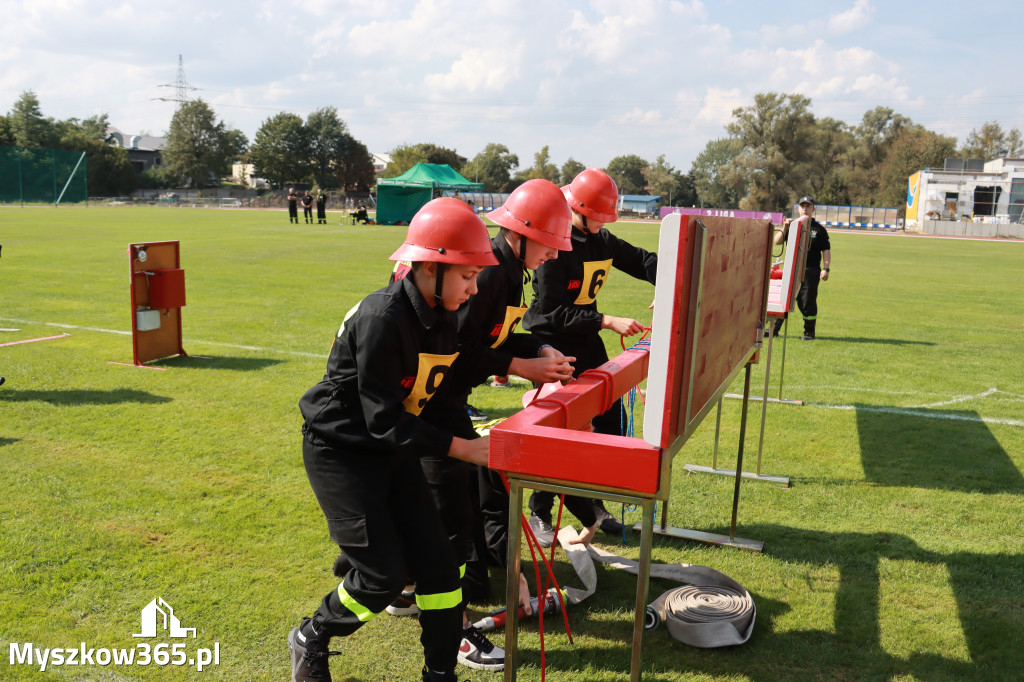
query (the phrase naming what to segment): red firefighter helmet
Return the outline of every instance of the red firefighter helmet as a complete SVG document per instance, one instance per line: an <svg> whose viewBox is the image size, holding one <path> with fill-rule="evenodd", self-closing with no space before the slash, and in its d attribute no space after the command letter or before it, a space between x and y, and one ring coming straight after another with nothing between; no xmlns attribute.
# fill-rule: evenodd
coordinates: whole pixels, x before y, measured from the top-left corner
<svg viewBox="0 0 1024 682"><path fill-rule="evenodd" d="M502 206L489 213L487 217L497 224L550 248L561 250L571 250L570 234L572 225L572 215L564 195L558 186L545 179L532 179L522 184L511 193Z"/></svg>
<svg viewBox="0 0 1024 682"><path fill-rule="evenodd" d="M615 222L618 218L618 191L614 180L602 170L597 168L588 168L578 174L569 185L562 188L570 207L586 217L602 223L608 223Z"/></svg>
<svg viewBox="0 0 1024 682"><path fill-rule="evenodd" d="M488 232L483 222L467 204L453 197L443 197L428 201L411 219L405 241L389 258L394 261L431 262L479 266L496 265L497 261L493 254Z"/></svg>

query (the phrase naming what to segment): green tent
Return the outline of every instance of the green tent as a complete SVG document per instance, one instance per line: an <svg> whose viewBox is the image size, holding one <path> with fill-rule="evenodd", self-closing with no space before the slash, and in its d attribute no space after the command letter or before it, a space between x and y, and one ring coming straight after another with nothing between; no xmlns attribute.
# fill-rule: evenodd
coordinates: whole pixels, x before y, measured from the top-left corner
<svg viewBox="0 0 1024 682"><path fill-rule="evenodd" d="M445 190L453 190L471 192L483 190L483 183L475 183L468 180L446 164L431 164L420 162L398 177L377 180L377 206L376 223L383 224L408 223L418 209Z"/></svg>

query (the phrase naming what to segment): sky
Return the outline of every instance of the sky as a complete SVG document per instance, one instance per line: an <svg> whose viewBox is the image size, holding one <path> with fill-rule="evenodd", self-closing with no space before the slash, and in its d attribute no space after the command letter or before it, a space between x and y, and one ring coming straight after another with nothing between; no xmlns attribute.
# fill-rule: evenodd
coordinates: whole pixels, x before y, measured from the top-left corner
<svg viewBox="0 0 1024 682"><path fill-rule="evenodd" d="M240 129L251 141L262 122L280 111L304 116L324 106L334 106L354 137L374 152L387 152L401 144L434 143L471 159L489 143L504 144L528 168L542 147L549 146L550 161L560 166L570 157L589 166L606 166L614 157L631 153L653 162L660 156L684 173L709 141L724 136L734 108L751 105L756 92L800 93L812 99L811 112L855 124L873 107L887 106L936 132L962 138L989 120L1024 130L1024 71L1021 49L1024 2L992 0L982 3L861 0L798 2L787 0L589 0L308 0L297 4L284 1L184 0L160 3L83 0L0 1L0 112L9 112L24 91L34 91L45 116L62 119L106 113L112 125L129 134L165 135L174 112L179 54L191 97L205 100L228 127Z"/></svg>

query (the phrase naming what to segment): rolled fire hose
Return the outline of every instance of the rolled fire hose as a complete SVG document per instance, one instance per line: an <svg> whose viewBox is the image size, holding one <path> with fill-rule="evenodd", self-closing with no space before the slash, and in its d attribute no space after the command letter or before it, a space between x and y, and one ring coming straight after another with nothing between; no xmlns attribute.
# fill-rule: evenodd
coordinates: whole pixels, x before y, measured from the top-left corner
<svg viewBox="0 0 1024 682"><path fill-rule="evenodd" d="M675 639L691 646L710 648L743 644L750 638L756 619L756 607L751 596L743 586L725 574L705 566L678 563L674 564L651 564L650 577L671 580L684 585L665 592L646 608L645 629L654 630L664 622L669 633ZM620 557L595 547L568 543L579 536L574 528L566 527L559 530L558 539L585 588L564 587L569 603L577 604L596 592L596 571L592 561L596 560L635 575L639 574L638 562Z"/></svg>

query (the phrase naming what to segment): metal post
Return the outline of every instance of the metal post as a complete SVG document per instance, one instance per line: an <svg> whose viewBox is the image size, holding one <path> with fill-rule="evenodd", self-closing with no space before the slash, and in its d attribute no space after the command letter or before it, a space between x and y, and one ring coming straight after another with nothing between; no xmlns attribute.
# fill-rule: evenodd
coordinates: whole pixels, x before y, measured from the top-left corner
<svg viewBox="0 0 1024 682"><path fill-rule="evenodd" d="M720 398L717 405L715 435L713 453L713 461L712 468L717 470L717 458L719 446L720 429L722 408L722 399Z"/></svg>
<svg viewBox="0 0 1024 682"><path fill-rule="evenodd" d="M643 510L639 564L638 568L632 655L631 660L631 682L640 682L642 669L642 647L645 630L646 608L648 599L649 581L652 551L653 531L654 501L646 498L642 503Z"/></svg>
<svg viewBox="0 0 1024 682"><path fill-rule="evenodd" d="M774 338L773 329L769 326L768 348L767 346L765 369L764 398L762 402L762 410L759 441L757 455L756 475L760 477L761 471L762 451L763 447L768 399L773 338Z"/></svg>
<svg viewBox="0 0 1024 682"><path fill-rule="evenodd" d="M509 521L507 541L506 599L507 615L505 629L505 657L504 678L506 682L516 681L517 659L518 603L519 577L521 569L521 546L523 494L521 482L509 476Z"/></svg>
<svg viewBox="0 0 1024 682"><path fill-rule="evenodd" d="M780 373L779 401L782 400L786 354L786 350L788 335L788 315L787 313L783 327L783 345L781 362Z"/></svg>
<svg viewBox="0 0 1024 682"><path fill-rule="evenodd" d="M743 402L741 412L741 418L736 470L734 494L730 532L730 542L734 542L738 511L738 505L741 481L742 481L742 464L744 448L746 425L750 391L751 363L748 363L745 370Z"/></svg>

